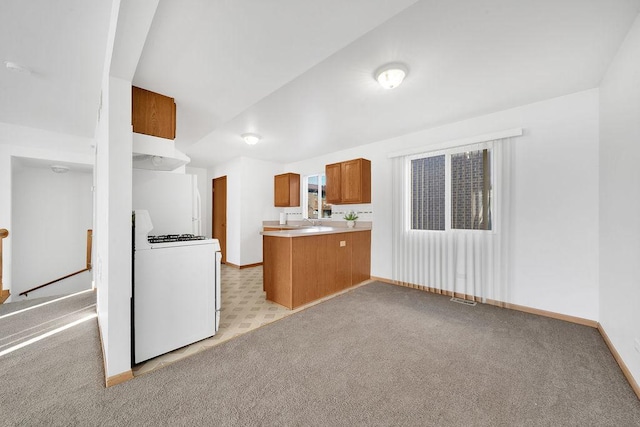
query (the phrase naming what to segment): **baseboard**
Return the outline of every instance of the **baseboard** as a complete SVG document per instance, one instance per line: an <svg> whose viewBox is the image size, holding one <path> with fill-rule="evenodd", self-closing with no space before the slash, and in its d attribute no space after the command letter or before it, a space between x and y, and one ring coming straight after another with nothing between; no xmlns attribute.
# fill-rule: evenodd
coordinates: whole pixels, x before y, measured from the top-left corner
<svg viewBox="0 0 640 427"><path fill-rule="evenodd" d="M0 304L4 303L10 296L10 291L8 290L1 290L0 293Z"/></svg>
<svg viewBox="0 0 640 427"><path fill-rule="evenodd" d="M544 310L514 304L491 300L487 300L487 304L496 305L505 308L529 313L565 321L590 327L594 328L598 328L598 322L593 320Z"/></svg>
<svg viewBox="0 0 640 427"><path fill-rule="evenodd" d="M453 297L465 299L467 300L481 302L481 298L466 294L438 289L414 284L405 282L401 282L383 278L372 276L371 279L376 281L380 281L386 283L398 286L425 291L431 293Z"/></svg>
<svg viewBox="0 0 640 427"><path fill-rule="evenodd" d="M128 370L116 375L109 377L106 378L106 387L111 387L129 380L134 378L132 370Z"/></svg>
<svg viewBox="0 0 640 427"><path fill-rule="evenodd" d="M623 374L626 378L639 400L640 400L640 387L633 376L628 368L619 354L600 323L598 323L597 328L609 349L620 368Z"/></svg>
<svg viewBox="0 0 640 427"><path fill-rule="evenodd" d="M595 328L598 328L598 322L594 320L553 312L535 308L514 304L504 302L496 300L487 299L484 303L500 307L524 312L565 321ZM386 283L409 288L416 289L432 293L461 298L473 301L481 302L481 298L469 295L436 289L408 283L400 282L388 279L376 277L372 277L372 279Z"/></svg>
<svg viewBox="0 0 640 427"><path fill-rule="evenodd" d="M238 265L231 263L227 261L226 263L225 261L225 265L238 269L242 269L254 267L263 265L263 263L262 262L258 263L243 265Z"/></svg>
<svg viewBox="0 0 640 427"><path fill-rule="evenodd" d="M99 318L97 320L98 325L100 342L103 358L103 370L105 378L105 386L108 388L116 385L131 379L133 379L133 372L131 369L110 377L107 377L106 355L102 337L102 333Z"/></svg>

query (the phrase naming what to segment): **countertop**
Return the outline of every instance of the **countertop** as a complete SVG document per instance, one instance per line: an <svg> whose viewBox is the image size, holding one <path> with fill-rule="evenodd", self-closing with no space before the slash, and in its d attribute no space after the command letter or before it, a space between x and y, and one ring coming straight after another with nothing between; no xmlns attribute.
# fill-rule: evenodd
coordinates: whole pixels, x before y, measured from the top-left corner
<svg viewBox="0 0 640 427"><path fill-rule="evenodd" d="M264 236L279 237L289 238L319 235L345 233L355 232L370 231L371 227L364 226L351 228L344 227L324 226L314 226L292 227L288 229L276 231L262 231L260 234Z"/></svg>

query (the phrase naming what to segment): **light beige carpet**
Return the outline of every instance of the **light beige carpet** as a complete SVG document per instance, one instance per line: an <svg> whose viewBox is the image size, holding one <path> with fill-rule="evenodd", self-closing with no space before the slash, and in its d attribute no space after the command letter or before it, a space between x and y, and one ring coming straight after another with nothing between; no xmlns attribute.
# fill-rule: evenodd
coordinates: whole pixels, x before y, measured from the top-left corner
<svg viewBox="0 0 640 427"><path fill-rule="evenodd" d="M263 289L263 273L262 266L243 269L236 269L222 264L221 280L222 284L221 293L222 305L219 329L215 336L173 351L137 365L133 369L134 375L139 376L163 367L187 357L270 323L278 320L318 303L335 296L333 295L292 310L270 301L266 300L266 295Z"/></svg>
<svg viewBox="0 0 640 427"><path fill-rule="evenodd" d="M320 425L509 426L640 426L640 405L596 329L485 305L469 307L451 302L445 297L379 283L371 283L133 380L104 390L96 323L86 323L24 352L15 352L0 360L2 423L6 425Z"/></svg>

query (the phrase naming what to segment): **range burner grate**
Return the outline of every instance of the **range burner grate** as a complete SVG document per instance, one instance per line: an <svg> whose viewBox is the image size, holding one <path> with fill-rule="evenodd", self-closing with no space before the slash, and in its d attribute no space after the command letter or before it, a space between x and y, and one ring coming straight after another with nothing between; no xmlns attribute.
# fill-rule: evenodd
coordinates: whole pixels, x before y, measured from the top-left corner
<svg viewBox="0 0 640 427"><path fill-rule="evenodd" d="M180 234L182 235L175 234L170 235L162 235L148 236L148 243L166 243L182 241L204 240L207 237L203 236L198 236L191 234Z"/></svg>

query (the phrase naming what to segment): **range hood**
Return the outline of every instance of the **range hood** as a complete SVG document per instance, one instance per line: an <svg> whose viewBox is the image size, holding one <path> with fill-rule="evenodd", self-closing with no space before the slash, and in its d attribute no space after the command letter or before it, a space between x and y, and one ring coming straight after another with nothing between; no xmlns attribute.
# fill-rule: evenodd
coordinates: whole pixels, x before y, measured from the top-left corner
<svg viewBox="0 0 640 427"><path fill-rule="evenodd" d="M176 149L174 140L156 137L137 133L133 133L132 162L133 168L140 169L168 171L174 170L190 162L190 158L180 151Z"/></svg>

